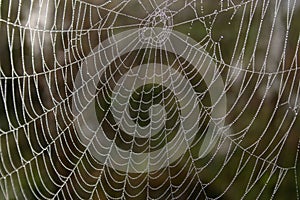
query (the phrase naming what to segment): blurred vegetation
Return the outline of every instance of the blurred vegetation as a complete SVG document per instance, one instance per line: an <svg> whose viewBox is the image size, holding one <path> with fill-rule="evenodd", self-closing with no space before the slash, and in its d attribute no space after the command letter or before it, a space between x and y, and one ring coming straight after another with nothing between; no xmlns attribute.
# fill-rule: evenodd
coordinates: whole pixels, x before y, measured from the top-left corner
<svg viewBox="0 0 300 200"><path fill-rule="evenodd" d="M173 18L174 30L181 32L199 42L220 65L221 76L226 84L227 109L226 126L228 134L207 157L198 160L197 153L210 116L201 117L202 126L190 151L185 154L180 162L171 164L170 168L147 174L125 174L100 165L88 153L82 154L85 148L79 141L72 123L71 109L73 82L82 61L100 42L112 35L127 29L139 27L140 23L135 17L144 18L147 14L137 1L133 1L125 7L117 6L120 1L113 1L102 8L70 0L52 1L41 3L37 1L0 0L0 113L0 156L0 197L4 196L10 199L41 199L52 198L54 194L59 198L67 198L70 194L74 198L79 195L83 198L106 199L107 195L116 198L122 197L124 187L127 194L140 199L146 198L148 193L154 198L170 199L170 193L181 199L202 199L206 196L213 198L230 199L253 199L259 197L263 199L295 199L299 188L300 179L299 160L296 160L300 126L299 109L299 70L299 55L300 9L298 4L292 16L287 14L286 2L281 2L276 23L272 29L272 22L274 18L275 2L255 1L239 7L220 12L221 5L225 9L228 2L240 3L243 1L197 1L195 10L190 7L183 8L186 1L178 1L168 9L174 11L181 10ZM111 68L122 62L130 64L138 54L134 51L127 61L121 58ZM143 1L147 10L154 11L148 1ZM195 89L202 91L208 86L204 83ZM203 100L205 105L210 105L208 94ZM201 75L193 77L195 82L201 80ZM275 34L268 47L271 31ZM96 191L91 198L89 193L96 187ZM148 86L148 90L158 90L162 89ZM286 22L290 20L291 24L286 31ZM148 51L141 51L139 58ZM169 54L171 61L176 56ZM107 12L112 8L116 12ZM103 117L99 111L98 118ZM186 63L186 71L190 70ZM171 97L171 102L177 102ZM117 189L112 190L110 185ZM99 98L99 104L103 103Z"/></svg>

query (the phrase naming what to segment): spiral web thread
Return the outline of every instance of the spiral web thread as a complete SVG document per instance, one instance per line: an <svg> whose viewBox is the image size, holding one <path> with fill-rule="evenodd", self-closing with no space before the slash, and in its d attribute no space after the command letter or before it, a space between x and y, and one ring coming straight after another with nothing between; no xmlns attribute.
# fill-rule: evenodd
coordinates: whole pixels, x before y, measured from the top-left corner
<svg viewBox="0 0 300 200"><path fill-rule="evenodd" d="M68 0L12 1L0 0L0 81L0 199L223 199L266 199L299 198L299 141L300 119L299 32L300 0L259 0L169 1L151 0L101 1Z"/></svg>

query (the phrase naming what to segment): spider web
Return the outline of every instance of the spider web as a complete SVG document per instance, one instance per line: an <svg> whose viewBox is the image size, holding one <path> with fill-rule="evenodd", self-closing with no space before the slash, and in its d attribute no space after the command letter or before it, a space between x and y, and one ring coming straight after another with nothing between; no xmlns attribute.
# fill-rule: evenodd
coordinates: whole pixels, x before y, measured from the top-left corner
<svg viewBox="0 0 300 200"><path fill-rule="evenodd" d="M68 0L10 1L0 0L0 112L0 197L4 199L205 199L299 199L299 178L300 80L299 57L300 27L297 21L300 17L300 2L296 0L198 0L145 0L106 1L100 0Z"/></svg>

